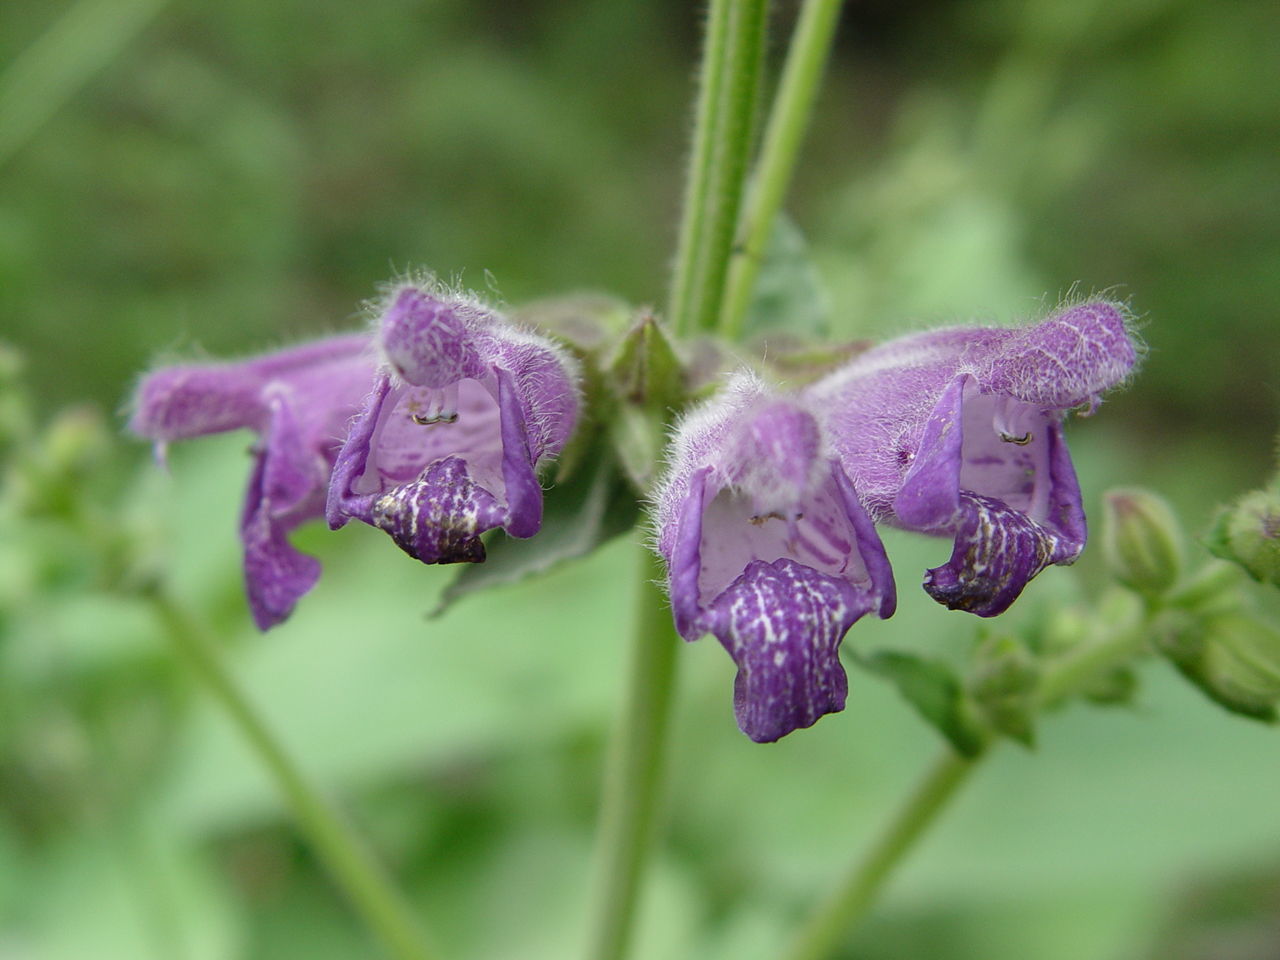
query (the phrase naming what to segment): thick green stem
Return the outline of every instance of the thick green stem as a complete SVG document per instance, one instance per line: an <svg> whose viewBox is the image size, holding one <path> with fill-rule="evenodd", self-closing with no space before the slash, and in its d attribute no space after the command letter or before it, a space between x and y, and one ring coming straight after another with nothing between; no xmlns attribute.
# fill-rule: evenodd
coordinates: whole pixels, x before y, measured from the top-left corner
<svg viewBox="0 0 1280 960"><path fill-rule="evenodd" d="M860 919L866 914L892 872L964 784L986 752L968 759L949 749L935 761L837 889L810 918L782 960L821 960L830 956ZM1081 645L1059 659L1042 676L1036 694L1036 703L1044 708L1082 690L1104 673L1128 661L1142 649L1152 612L1148 610L1146 615L1119 626L1103 638Z"/></svg>
<svg viewBox="0 0 1280 960"><path fill-rule="evenodd" d="M798 21L765 131L763 146L739 221L719 323L720 333L732 339L740 335L773 225L790 183L805 131L809 125L817 90L830 54L842 0L806 0Z"/></svg>
<svg viewBox="0 0 1280 960"><path fill-rule="evenodd" d="M760 84L768 0L713 0L704 55L704 67L679 247L675 263L670 320L677 334L714 327L723 293L723 285L749 164Z"/></svg>
<svg viewBox="0 0 1280 960"><path fill-rule="evenodd" d="M831 954L851 927L867 912L887 877L973 771L978 758L968 759L948 749L932 765L907 797L904 803L836 890L821 906L802 930L789 951L784 954L785 960L821 960Z"/></svg>
<svg viewBox="0 0 1280 960"><path fill-rule="evenodd" d="M674 261L668 310L670 324L677 335L686 332L691 313L700 257L702 253L705 217L710 203L709 192L717 137L727 44L733 0L713 0L708 15L700 75L700 85L695 118L694 135L686 177L684 203L676 256Z"/></svg>
<svg viewBox="0 0 1280 960"><path fill-rule="evenodd" d="M350 826L329 806L299 770L220 661L213 642L202 626L160 591L153 598L174 649L226 713L276 783L300 827L333 878L382 945L387 955L398 960L435 960L440 955L429 946L409 906Z"/></svg>
<svg viewBox="0 0 1280 960"><path fill-rule="evenodd" d="M637 612L630 657L628 690L608 757L600 817L601 878L586 960L619 960L626 956L644 867L651 844L655 819L659 808L678 642L665 596L656 582L663 576L662 564L646 550L641 569Z"/></svg>

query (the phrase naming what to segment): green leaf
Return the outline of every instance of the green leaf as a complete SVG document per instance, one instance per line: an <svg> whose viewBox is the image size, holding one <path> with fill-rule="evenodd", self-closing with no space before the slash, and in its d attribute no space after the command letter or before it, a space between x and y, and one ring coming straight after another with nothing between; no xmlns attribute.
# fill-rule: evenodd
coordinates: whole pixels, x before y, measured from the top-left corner
<svg viewBox="0 0 1280 960"><path fill-rule="evenodd" d="M828 334L829 301L816 268L810 258L808 245L801 231L789 217L781 215L777 219L764 255L752 302L748 310L744 328L747 336L776 331L784 331L803 336L822 338Z"/></svg>
<svg viewBox="0 0 1280 960"><path fill-rule="evenodd" d="M638 503L619 470L617 462L606 449L593 458L595 466L577 471L569 481L555 486L546 493L542 528L538 535L526 540L517 540L498 532L486 544L486 562L464 565L443 593L431 616L438 616L459 599L477 591L494 586L514 583L549 570L562 562L586 555L607 541L631 529L640 517Z"/></svg>
<svg viewBox="0 0 1280 960"><path fill-rule="evenodd" d="M856 661L867 670L888 679L896 685L901 695L964 756L977 756L985 747L985 737L974 716L973 708L956 674L948 665L901 651L880 650L865 656L856 656Z"/></svg>

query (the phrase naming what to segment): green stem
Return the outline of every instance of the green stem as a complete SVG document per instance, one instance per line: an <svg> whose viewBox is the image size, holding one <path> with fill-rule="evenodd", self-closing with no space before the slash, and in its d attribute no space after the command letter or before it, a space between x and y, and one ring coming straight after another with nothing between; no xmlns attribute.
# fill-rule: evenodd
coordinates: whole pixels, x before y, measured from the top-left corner
<svg viewBox="0 0 1280 960"><path fill-rule="evenodd" d="M976 766L978 758L968 759L948 748L931 766L906 799L902 806L836 890L819 908L784 955L785 960L821 960L831 954L847 932L869 909L884 882L906 853L934 820Z"/></svg>
<svg viewBox="0 0 1280 960"><path fill-rule="evenodd" d="M664 574L661 563L646 550L641 572L636 623L633 635L626 700L612 741L602 799L599 838L602 856L600 888L586 956L589 960L619 960L626 956L644 867L659 805L678 644L665 595L657 583Z"/></svg>
<svg viewBox="0 0 1280 960"><path fill-rule="evenodd" d="M699 261L702 253L705 216L710 203L709 192L720 118L721 92L728 46L729 25L733 4L732 0L712 0L708 18L700 74L700 85L695 118L694 136L686 179L684 203L676 256L674 261L668 314L673 331L678 335L686 331L692 307Z"/></svg>
<svg viewBox="0 0 1280 960"><path fill-rule="evenodd" d="M672 326L679 333L713 328L723 293L723 286L750 157L763 61L767 0L713 0L705 53L706 59L680 245L676 261L672 306Z"/></svg>
<svg viewBox="0 0 1280 960"><path fill-rule="evenodd" d="M773 225L792 177L800 147L811 116L818 88L830 53L842 0L806 0L798 21L767 125L760 157L738 225L737 240L732 255L719 328L724 337L735 338L740 335Z"/></svg>
<svg viewBox="0 0 1280 960"><path fill-rule="evenodd" d="M440 955L428 946L410 907L354 832L308 782L221 663L214 644L203 627L161 591L152 597L173 647L223 709L275 781L303 831L337 883L390 956L398 960L433 960Z"/></svg>
<svg viewBox="0 0 1280 960"><path fill-rule="evenodd" d="M968 778L988 750L968 759L948 749L931 767L834 893L818 908L782 960L821 960L831 955L851 929L864 917L889 876ZM1035 696L1038 706L1046 707L1084 689L1101 674L1129 660L1143 648L1152 610L1142 616L1120 625L1104 638L1079 646L1060 658L1043 674Z"/></svg>

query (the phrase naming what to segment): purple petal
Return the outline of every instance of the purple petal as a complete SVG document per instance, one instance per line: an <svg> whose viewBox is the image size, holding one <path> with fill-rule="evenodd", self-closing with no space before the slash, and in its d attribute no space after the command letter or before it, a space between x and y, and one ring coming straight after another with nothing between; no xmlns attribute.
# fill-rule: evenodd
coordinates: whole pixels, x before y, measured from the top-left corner
<svg viewBox="0 0 1280 960"><path fill-rule="evenodd" d="M536 459L530 451L526 424L513 375L499 367L496 371L500 417L502 468L507 502L506 532L512 537L525 538L534 536L540 530L542 515L542 491L535 474Z"/></svg>
<svg viewBox="0 0 1280 960"><path fill-rule="evenodd" d="M372 493L380 491L380 487L356 494L356 482L364 476L367 468L373 439L384 406L391 389L390 377L381 374L377 379L361 410L352 423L334 466L327 494L325 517L331 529L340 529L350 518L369 514L372 506Z"/></svg>
<svg viewBox="0 0 1280 960"><path fill-rule="evenodd" d="M1050 564L1069 562L1079 553L1080 545L1071 545L1054 532L998 500L965 492L961 494L962 519L949 563L926 572L924 587L931 597L951 609L965 610L984 618L1001 614L1015 601L1029 581Z"/></svg>
<svg viewBox="0 0 1280 960"><path fill-rule="evenodd" d="M1065 409L1087 403L1096 403L1102 393L1123 381L1130 373L1139 357L1128 329L1125 313L1118 304L1097 301L1084 303L1064 310L1036 325L1014 332L995 361L983 387L1044 407Z"/></svg>
<svg viewBox="0 0 1280 960"><path fill-rule="evenodd" d="M173 366L154 372L143 379L134 397L129 428L134 433L162 443L245 427L261 431L266 428L269 415L262 391L271 383L289 384L319 365L331 365L338 370L356 370L367 380L373 367L360 359L371 344L367 336L346 336L326 339L240 363ZM345 392L331 382L324 406L332 406L334 397Z"/></svg>
<svg viewBox="0 0 1280 960"><path fill-rule="evenodd" d="M705 617L706 628L716 635L739 667L735 685L735 711L740 729L755 742L772 742L798 728L809 727L824 715L844 709L848 682L838 657L838 646L851 625L871 608L870 598L839 578L828 576L786 558L772 562L752 561L734 583L719 596Z"/></svg>
<svg viewBox="0 0 1280 960"><path fill-rule="evenodd" d="M272 402L270 427L263 438L246 494L241 523L246 591L256 625L263 631L288 618L298 599L314 586L321 572L320 562L293 549L285 535L299 524L320 514L320 496L326 465L305 447L290 407L281 397Z"/></svg>
<svg viewBox="0 0 1280 960"><path fill-rule="evenodd" d="M681 512L676 522L672 551L668 559L670 594L677 631L687 642L697 640L705 632L698 622L702 609L700 581L702 568L701 548L704 508L707 484L712 468L708 466L696 472L691 478Z"/></svg>
<svg viewBox="0 0 1280 960"><path fill-rule="evenodd" d="M380 319L379 342L387 361L406 382L419 386L442 388L465 378L479 379L484 376L485 366L476 348L473 326L480 311L476 306L461 300L444 300L415 287L404 287L396 293Z"/></svg>
<svg viewBox="0 0 1280 960"><path fill-rule="evenodd" d="M960 376L945 390L925 425L917 454L893 503L894 512L901 523L912 529L928 530L952 523L959 507L959 491L963 441L962 413L963 394L969 378Z"/></svg>
<svg viewBox="0 0 1280 960"><path fill-rule="evenodd" d="M371 523L388 533L407 554L426 563L482 562L485 558L484 548L478 535L502 524L505 514L502 504L491 494L468 477L465 462L456 456L434 462L419 479L396 487L376 499L372 506Z"/></svg>

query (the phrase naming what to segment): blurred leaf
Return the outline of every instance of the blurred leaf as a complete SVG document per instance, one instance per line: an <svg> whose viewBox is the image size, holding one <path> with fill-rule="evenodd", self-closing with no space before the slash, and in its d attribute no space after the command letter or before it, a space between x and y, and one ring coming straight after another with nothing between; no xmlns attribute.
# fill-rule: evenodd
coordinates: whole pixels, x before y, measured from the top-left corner
<svg viewBox="0 0 1280 960"><path fill-rule="evenodd" d="M799 228L789 216L781 213L776 220L765 251L752 300L747 312L744 329L747 338L770 332L783 332L809 338L818 339L827 336L830 305L819 274L810 257L808 244Z"/></svg>
<svg viewBox="0 0 1280 960"><path fill-rule="evenodd" d="M564 562L587 555L606 542L632 528L639 519L639 508L634 495L619 472L616 461L605 451L600 451L593 462L575 472L571 479L552 488L545 496L542 529L535 537L521 540L497 533L486 544L487 559L482 563L461 565L456 577L443 592L432 616L439 616L465 596L495 586L514 583L545 572Z"/></svg>
<svg viewBox="0 0 1280 960"><path fill-rule="evenodd" d="M975 652L968 686L969 692L982 716L995 730L1029 747L1034 746L1034 729L1037 706L1035 694L1040 678L1039 665L1024 645L1015 635L995 634L984 639Z"/></svg>
<svg viewBox="0 0 1280 960"><path fill-rule="evenodd" d="M886 678L895 684L902 696L964 756L977 756L985 747L985 739L973 713L973 708L954 670L946 664L901 651L879 650L867 655L856 655L856 662L868 670Z"/></svg>
<svg viewBox="0 0 1280 960"><path fill-rule="evenodd" d="M108 830L68 835L28 878L27 895L31 897L30 922L21 933L41 960L175 960L221 960L238 955L242 933L230 900L196 849L138 826L119 824Z"/></svg>

